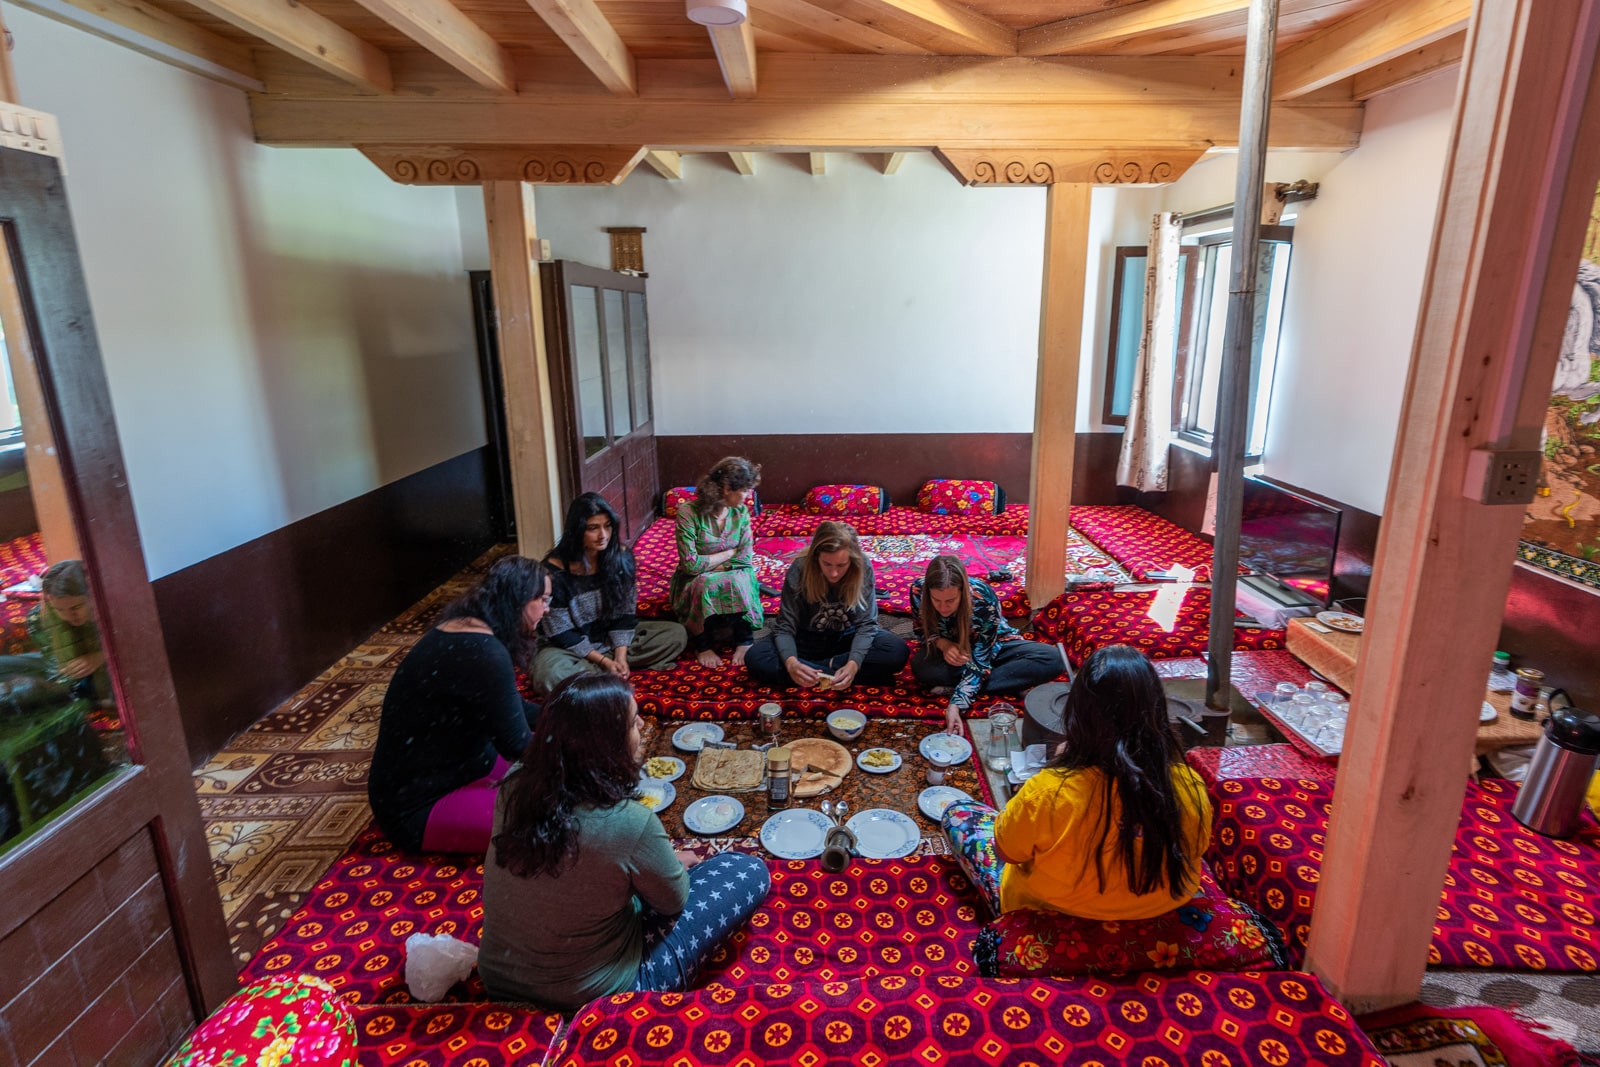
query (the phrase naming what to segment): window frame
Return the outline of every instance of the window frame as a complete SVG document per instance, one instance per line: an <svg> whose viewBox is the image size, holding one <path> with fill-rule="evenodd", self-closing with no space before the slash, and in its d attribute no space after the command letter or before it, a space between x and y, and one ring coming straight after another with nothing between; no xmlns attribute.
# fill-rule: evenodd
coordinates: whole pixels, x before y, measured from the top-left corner
<svg viewBox="0 0 1600 1067"><path fill-rule="evenodd" d="M1113 281L1101 421L1103 425L1126 427L1127 415L1114 413L1112 409L1120 365L1119 346L1123 324L1119 310L1122 305L1127 260L1133 258L1148 259L1148 245L1118 246L1114 249ZM1176 414L1181 396L1184 369L1191 343L1189 332L1192 321L1195 287L1198 282L1198 259L1190 246L1180 249L1180 268L1183 278L1183 297L1177 312L1177 327L1173 397L1173 409ZM1142 297L1139 325L1142 331ZM1142 286L1144 274L1141 270L1139 277Z"/></svg>

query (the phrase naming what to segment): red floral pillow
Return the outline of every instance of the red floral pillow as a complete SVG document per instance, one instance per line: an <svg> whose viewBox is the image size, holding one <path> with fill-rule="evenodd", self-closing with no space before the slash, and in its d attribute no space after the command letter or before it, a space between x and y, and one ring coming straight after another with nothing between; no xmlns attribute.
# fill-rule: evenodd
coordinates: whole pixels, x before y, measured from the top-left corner
<svg viewBox="0 0 1600 1067"><path fill-rule="evenodd" d="M681 486L668 489L663 496L662 514L668 518L675 518L681 505L685 503L692 503L697 497L697 490L695 486ZM760 507L756 494L752 492L747 502L747 506L752 516L760 514Z"/></svg>
<svg viewBox="0 0 1600 1067"><path fill-rule="evenodd" d="M357 1067L356 1030L351 1010L327 982L309 975L266 978L232 995L192 1033L169 1061L166 1067L198 1067L270 1064L274 1067Z"/></svg>
<svg viewBox="0 0 1600 1067"><path fill-rule="evenodd" d="M986 977L1068 977L1086 975L1117 975L1147 971L1286 969L1289 959L1278 930L1246 905L1226 896L1206 872L1192 901L1160 917L1141 920L1101 921L1026 909L1007 912L981 930L973 950L980 974Z"/></svg>
<svg viewBox="0 0 1600 1067"><path fill-rule="evenodd" d="M885 511L888 500L887 494L880 486L838 484L817 486L808 491L802 505L803 510L813 514L836 515L854 515L877 514Z"/></svg>
<svg viewBox="0 0 1600 1067"><path fill-rule="evenodd" d="M996 482L950 479L934 479L925 483L918 492L918 509L935 514L997 514L1004 508L1003 494Z"/></svg>

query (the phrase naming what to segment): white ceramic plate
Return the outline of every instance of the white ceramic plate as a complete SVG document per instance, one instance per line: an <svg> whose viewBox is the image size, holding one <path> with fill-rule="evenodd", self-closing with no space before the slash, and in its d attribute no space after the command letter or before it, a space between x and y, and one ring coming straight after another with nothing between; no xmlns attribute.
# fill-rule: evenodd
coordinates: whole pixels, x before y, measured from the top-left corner
<svg viewBox="0 0 1600 1067"><path fill-rule="evenodd" d="M641 780L639 787L640 797L644 798L645 806L658 813L670 807L676 798L676 788L671 782L646 778Z"/></svg>
<svg viewBox="0 0 1600 1067"><path fill-rule="evenodd" d="M926 758L931 759L934 751L942 753L951 765L966 761L972 753L972 745L966 738L946 733L933 733L924 737L919 744L919 752Z"/></svg>
<svg viewBox="0 0 1600 1067"><path fill-rule="evenodd" d="M880 747L866 749L857 756L856 763L864 772L875 774L887 774L899 769L903 763L902 757L894 750ZM867 755L875 752L888 753L892 758L892 762L882 765L874 765L863 761Z"/></svg>
<svg viewBox="0 0 1600 1067"><path fill-rule="evenodd" d="M696 801L686 808L683 817L685 826L693 832L701 834L718 834L735 827L744 817L745 811L741 802L733 797L725 795L712 795Z"/></svg>
<svg viewBox="0 0 1600 1067"><path fill-rule="evenodd" d="M1364 618L1347 612L1324 611L1316 614L1316 619L1323 624L1336 630L1358 634L1364 631Z"/></svg>
<svg viewBox="0 0 1600 1067"><path fill-rule="evenodd" d="M909 816L891 809L876 808L861 812L849 819L847 826L856 835L859 855L865 858L884 859L902 858L915 850L920 841L921 833L917 825Z"/></svg>
<svg viewBox="0 0 1600 1067"><path fill-rule="evenodd" d="M672 744L681 751L699 752L707 741L721 741L725 734L719 724L708 722L696 722L680 727L672 736Z"/></svg>
<svg viewBox="0 0 1600 1067"><path fill-rule="evenodd" d="M1487 723L1495 720L1498 713L1496 708L1492 703L1485 701L1481 703L1480 714L1480 723Z"/></svg>
<svg viewBox="0 0 1600 1067"><path fill-rule="evenodd" d="M814 810L801 808L776 812L761 826L760 839L763 846L776 857L784 859L809 859L820 855L823 851L827 833L834 825L831 819Z"/></svg>
<svg viewBox="0 0 1600 1067"><path fill-rule="evenodd" d="M941 820L945 810L952 804L959 801L970 801L974 798L965 792L950 786L929 786L918 795L918 805L923 814L936 823Z"/></svg>
<svg viewBox="0 0 1600 1067"><path fill-rule="evenodd" d="M653 780L665 782L674 782L685 773L686 766L683 760L669 756L661 756L648 759L642 772L642 779L647 780ZM658 770L662 773L652 773Z"/></svg>

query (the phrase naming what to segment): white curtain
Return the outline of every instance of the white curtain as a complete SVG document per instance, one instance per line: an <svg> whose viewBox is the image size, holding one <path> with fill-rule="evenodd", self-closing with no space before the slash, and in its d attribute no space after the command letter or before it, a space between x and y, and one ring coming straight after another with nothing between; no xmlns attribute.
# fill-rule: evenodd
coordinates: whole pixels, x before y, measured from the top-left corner
<svg viewBox="0 0 1600 1067"><path fill-rule="evenodd" d="M1148 248L1143 328L1126 425L1117 470L1117 483L1145 491L1163 491L1167 488L1169 444L1173 420L1172 403L1177 322L1177 292L1181 226L1175 213L1166 212L1153 215Z"/></svg>

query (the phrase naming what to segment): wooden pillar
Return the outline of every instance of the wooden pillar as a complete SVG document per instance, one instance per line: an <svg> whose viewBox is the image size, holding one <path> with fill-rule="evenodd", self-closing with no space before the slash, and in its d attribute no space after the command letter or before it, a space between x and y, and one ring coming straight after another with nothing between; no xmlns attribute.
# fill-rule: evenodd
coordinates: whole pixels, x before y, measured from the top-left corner
<svg viewBox="0 0 1600 1067"><path fill-rule="evenodd" d="M519 552L536 559L551 548L557 538L560 509L552 399L538 267L531 252L536 235L533 186L519 181L490 181L483 184L511 469Z"/></svg>
<svg viewBox="0 0 1600 1067"><path fill-rule="evenodd" d="M1046 233L1030 487L1030 518L1027 554L1027 594L1036 610L1064 592L1066 556L1075 454L1075 442L1092 185L1085 183L1060 183L1047 186Z"/></svg>
<svg viewBox="0 0 1600 1067"><path fill-rule="evenodd" d="M1593 60L1600 29L1600 0L1485 0L1477 6L1464 63L1453 138L1384 513L1368 623L1310 935L1308 966L1357 1012L1411 1000L1419 990L1474 743L1476 717L1501 619L1524 511L1523 503L1483 504L1465 488L1471 451L1537 449L1585 227L1600 171L1600 73Z"/></svg>

